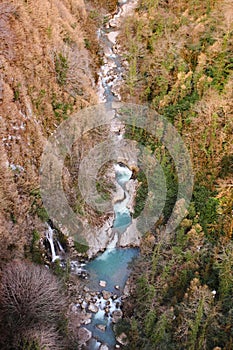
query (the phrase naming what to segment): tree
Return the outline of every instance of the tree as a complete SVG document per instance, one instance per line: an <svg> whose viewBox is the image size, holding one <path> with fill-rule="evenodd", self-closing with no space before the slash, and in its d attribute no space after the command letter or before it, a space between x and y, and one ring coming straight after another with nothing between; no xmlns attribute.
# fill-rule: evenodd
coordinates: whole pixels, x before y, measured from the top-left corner
<svg viewBox="0 0 233 350"><path fill-rule="evenodd" d="M39 350L43 349L48 350L59 350L63 348L60 346L61 340L59 337L58 333L53 327L45 329L44 327L39 329L35 328L25 330L25 331L21 336L16 344L18 350Z"/></svg>
<svg viewBox="0 0 233 350"><path fill-rule="evenodd" d="M8 342L10 337L13 343L25 339L25 332L34 329L56 328L59 322L63 318L66 300L60 284L55 276L50 273L45 267L37 265L24 261L14 260L5 266L2 273L0 292L0 315L1 331L8 338ZM34 342L41 339L37 332L37 337L32 341ZM4 344L4 349L12 348ZM49 332L46 336L49 339Z"/></svg>

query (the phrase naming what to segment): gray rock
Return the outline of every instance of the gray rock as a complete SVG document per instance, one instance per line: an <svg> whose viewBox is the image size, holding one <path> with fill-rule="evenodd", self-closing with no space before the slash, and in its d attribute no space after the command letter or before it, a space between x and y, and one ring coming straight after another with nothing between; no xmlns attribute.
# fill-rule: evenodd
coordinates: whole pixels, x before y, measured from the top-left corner
<svg viewBox="0 0 233 350"><path fill-rule="evenodd" d="M122 333L116 338L117 342L121 344L122 345L127 345L128 343L127 337L125 333L124 332Z"/></svg>
<svg viewBox="0 0 233 350"><path fill-rule="evenodd" d="M103 289L102 294L104 299L107 300L111 298L112 294L111 292L104 290Z"/></svg>
<svg viewBox="0 0 233 350"><path fill-rule="evenodd" d="M90 340L92 336L92 332L87 329L83 327L81 328L79 328L78 333L79 343L80 345L84 344L89 340Z"/></svg>
<svg viewBox="0 0 233 350"><path fill-rule="evenodd" d="M88 310L94 313L97 313L99 309L98 308L96 305L91 303L88 307Z"/></svg>
<svg viewBox="0 0 233 350"><path fill-rule="evenodd" d="M91 319L86 319L84 322L85 325L87 325L91 323Z"/></svg>
<svg viewBox="0 0 233 350"><path fill-rule="evenodd" d="M77 305L72 305L71 310L74 314L75 313L77 312Z"/></svg>
<svg viewBox="0 0 233 350"><path fill-rule="evenodd" d="M107 284L106 281L101 280L100 279L99 284L101 287L106 287Z"/></svg>
<svg viewBox="0 0 233 350"><path fill-rule="evenodd" d="M86 301L83 301L81 305L81 308L84 309L88 306L87 305Z"/></svg>
<svg viewBox="0 0 233 350"><path fill-rule="evenodd" d="M86 293L85 296L85 301L88 302L91 300L91 295L88 293Z"/></svg>
<svg viewBox="0 0 233 350"><path fill-rule="evenodd" d="M123 314L123 313L120 309L118 310L113 311L112 316L112 322L115 323L120 322L118 321L122 318Z"/></svg>
<svg viewBox="0 0 233 350"><path fill-rule="evenodd" d="M99 349L100 350L108 350L109 349L107 345L106 344L102 344Z"/></svg>
<svg viewBox="0 0 233 350"><path fill-rule="evenodd" d="M85 313L87 314L83 315L83 319L82 323L86 325L91 323L92 314L90 313Z"/></svg>
<svg viewBox="0 0 233 350"><path fill-rule="evenodd" d="M95 326L97 327L97 328L103 332L105 332L106 328L106 325L100 324Z"/></svg>

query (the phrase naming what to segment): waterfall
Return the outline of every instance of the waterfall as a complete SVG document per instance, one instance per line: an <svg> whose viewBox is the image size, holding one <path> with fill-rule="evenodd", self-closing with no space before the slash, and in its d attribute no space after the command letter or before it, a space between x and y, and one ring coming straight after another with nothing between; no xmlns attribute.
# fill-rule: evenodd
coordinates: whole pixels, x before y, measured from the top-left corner
<svg viewBox="0 0 233 350"><path fill-rule="evenodd" d="M48 241L49 242L52 256L52 262L53 262L58 259L60 260L60 255L58 255L56 254L54 238L54 230L50 227L52 226L48 225L48 228L46 232L46 238ZM63 251L64 253L64 250L61 245L59 241L57 239L57 241L60 251Z"/></svg>
<svg viewBox="0 0 233 350"><path fill-rule="evenodd" d="M65 252L59 240L57 240L57 244L60 252L65 253Z"/></svg>

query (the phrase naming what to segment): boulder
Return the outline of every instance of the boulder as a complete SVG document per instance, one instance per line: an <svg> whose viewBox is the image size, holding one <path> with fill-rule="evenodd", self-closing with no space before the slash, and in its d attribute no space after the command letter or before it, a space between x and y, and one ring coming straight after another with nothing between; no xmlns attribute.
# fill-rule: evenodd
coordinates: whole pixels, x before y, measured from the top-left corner
<svg viewBox="0 0 233 350"><path fill-rule="evenodd" d="M105 332L106 328L106 325L101 324L97 324L99 325L96 325L96 329L97 328L103 332Z"/></svg>
<svg viewBox="0 0 233 350"><path fill-rule="evenodd" d="M98 308L96 305L91 303L88 307L88 310L94 313L97 313L99 309Z"/></svg>
<svg viewBox="0 0 233 350"><path fill-rule="evenodd" d="M102 344L99 349L100 350L108 350L109 349L107 345L106 344Z"/></svg>
<svg viewBox="0 0 233 350"><path fill-rule="evenodd" d="M86 309L87 305L86 301L83 301L81 304L81 308L84 309Z"/></svg>
<svg viewBox="0 0 233 350"><path fill-rule="evenodd" d="M106 281L100 280L99 283L100 286L104 288L104 286L105 288L107 284Z"/></svg>
<svg viewBox="0 0 233 350"><path fill-rule="evenodd" d="M107 300L111 298L112 294L111 292L104 290L103 289L102 294L104 299Z"/></svg>
<svg viewBox="0 0 233 350"><path fill-rule="evenodd" d="M75 313L77 312L77 305L73 304L75 305L72 305L71 310L74 314Z"/></svg>
<svg viewBox="0 0 233 350"><path fill-rule="evenodd" d="M91 323L92 314L90 313L86 313L83 317L83 322L82 323L86 325Z"/></svg>
<svg viewBox="0 0 233 350"><path fill-rule="evenodd" d="M85 301L87 302L91 301L91 295L88 293L86 293L85 296Z"/></svg>
<svg viewBox="0 0 233 350"><path fill-rule="evenodd" d="M86 343L90 340L92 336L92 332L87 329L83 327L82 327L80 328L79 328L78 332L79 344L81 345Z"/></svg>
<svg viewBox="0 0 233 350"><path fill-rule="evenodd" d="M124 346L125 345L129 344L128 343L127 336L124 332L122 333L116 338L117 342Z"/></svg>
<svg viewBox="0 0 233 350"><path fill-rule="evenodd" d="M83 323L86 325L90 324L91 323L91 319L86 319Z"/></svg>
<svg viewBox="0 0 233 350"><path fill-rule="evenodd" d="M122 317L123 316L123 312L119 309L114 311L113 310L112 317L112 322L115 323L119 322L119 321Z"/></svg>

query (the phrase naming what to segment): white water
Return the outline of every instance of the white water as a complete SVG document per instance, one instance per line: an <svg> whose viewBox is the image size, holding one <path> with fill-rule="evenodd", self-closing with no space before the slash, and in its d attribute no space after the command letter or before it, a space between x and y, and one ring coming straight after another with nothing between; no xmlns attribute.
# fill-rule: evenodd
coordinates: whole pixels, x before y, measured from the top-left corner
<svg viewBox="0 0 233 350"><path fill-rule="evenodd" d="M115 233L113 240L110 242L106 248L106 249L103 254L99 255L96 259L97 260L103 260L101 261L107 260L109 255L114 248L115 250L118 240L118 235L119 234Z"/></svg>
<svg viewBox="0 0 233 350"><path fill-rule="evenodd" d="M120 305L121 300L118 298L114 300L110 299L106 300L102 297L94 304L99 308L98 312L94 314L94 320L97 321L104 321L106 316L105 317L105 312L104 308L107 306L109 310L109 314L107 318L107 321L108 325L111 321L112 315L112 313L120 308L119 307L117 308L116 304Z"/></svg>
<svg viewBox="0 0 233 350"><path fill-rule="evenodd" d="M60 255L57 255L55 250L54 237L53 239L54 234L54 230L48 225L48 228L46 232L46 237L50 245L51 252L52 258L52 262L53 262L58 259L60 260ZM64 251L63 247L62 250ZM60 245L60 242L59 243Z"/></svg>
<svg viewBox="0 0 233 350"><path fill-rule="evenodd" d="M115 218L113 227L119 231L121 233L125 231L127 227L131 224L132 219L131 218L131 214L127 206L128 203L130 199L130 195L126 189L126 185L127 183L130 179L132 175L132 171L126 166L118 164L114 165L116 177L118 183L122 188L124 192L124 199L121 201L116 202L114 206Z"/></svg>
<svg viewBox="0 0 233 350"><path fill-rule="evenodd" d="M115 164L114 166L116 174L118 178L117 182L121 185L125 184L130 179L132 175L132 171L127 167L126 166L122 166L119 164Z"/></svg>
<svg viewBox="0 0 233 350"><path fill-rule="evenodd" d="M122 58L118 55L117 44L117 38L122 18L132 11L137 4L137 0L121 0L119 3L118 13L107 23L106 28L101 28L98 32L98 37L104 51L103 64L100 69L99 75L98 88L99 102L104 102L121 101L120 91L119 87L123 79L123 71ZM120 268L119 259L115 265L118 254L120 255L121 251L117 249L117 244L121 233L125 231L132 221L130 212L127 206L130 199L126 186L132 175L132 171L126 166L121 166L119 163L114 165L116 179L118 183L122 188L124 192L124 199L119 201L114 204L114 208L115 218L112 229L115 233L112 240L107 247L104 253L88 264L87 269L92 267L95 269L91 272L96 273L97 280L107 280L107 289L109 286L111 277L116 275L117 284L121 284L119 282L124 276L127 280L128 270L127 272L128 260ZM99 309L97 313L93 315L92 321L88 328L92 331L93 337L89 343L89 350L98 349L97 341L95 337L102 342L107 343L109 349L115 348L116 343L114 333L111 326L112 320L111 315L121 303L120 297L116 300L108 299L108 305L109 313L106 320L106 314L104 309L107 301L102 298L96 301L96 305ZM117 129L113 124L111 129L119 141L123 138L124 128L121 123ZM105 332L101 334L95 327L98 323L106 325L107 327ZM127 255L133 252L129 249ZM109 28L112 30L105 30Z"/></svg>

